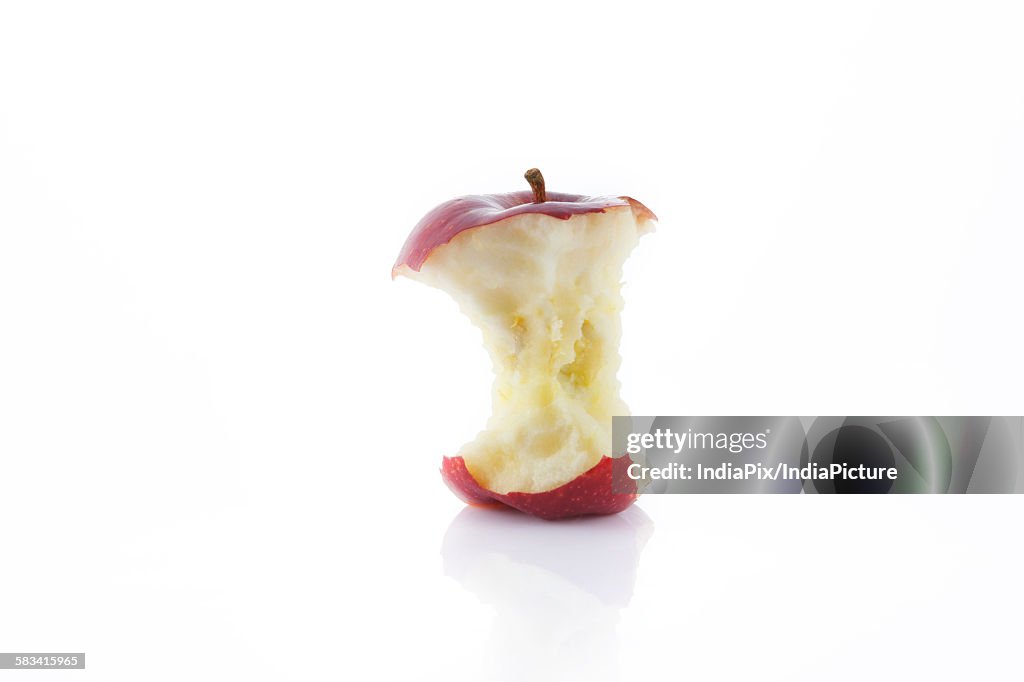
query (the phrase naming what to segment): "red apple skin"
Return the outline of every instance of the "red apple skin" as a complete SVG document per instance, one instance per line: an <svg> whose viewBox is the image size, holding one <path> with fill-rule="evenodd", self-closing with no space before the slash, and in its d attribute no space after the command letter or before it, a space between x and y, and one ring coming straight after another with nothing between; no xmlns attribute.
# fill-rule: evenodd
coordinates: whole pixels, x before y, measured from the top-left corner
<svg viewBox="0 0 1024 682"><path fill-rule="evenodd" d="M633 504L637 498L635 482L632 482L633 493L613 493L613 474L622 475L622 480L629 480L624 471L633 461L627 456L612 458L604 456L596 465L566 484L552 490L538 493L513 492L502 494L487 490L479 484L468 470L462 457L444 457L440 474L448 487L461 499L471 505L494 505L499 503L545 520L554 520L589 515L603 515L619 513Z"/></svg>
<svg viewBox="0 0 1024 682"><path fill-rule="evenodd" d="M504 219L519 215L534 213L565 220L575 215L602 213L611 208L630 207L638 219L656 220L655 214L640 202L628 197L595 197L557 192L548 192L546 201L537 203L531 190L510 193L466 196L457 198L441 204L424 216L409 235L392 269L393 279L403 265L417 272L433 251L467 230L498 223Z"/></svg>

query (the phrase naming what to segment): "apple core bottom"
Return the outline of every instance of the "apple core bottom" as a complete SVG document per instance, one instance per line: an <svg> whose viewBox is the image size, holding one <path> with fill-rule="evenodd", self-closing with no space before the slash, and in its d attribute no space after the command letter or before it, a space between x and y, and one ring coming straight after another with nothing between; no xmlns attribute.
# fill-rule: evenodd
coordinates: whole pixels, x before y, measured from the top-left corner
<svg viewBox="0 0 1024 682"><path fill-rule="evenodd" d="M590 515L604 515L618 513L629 507L639 496L635 493L613 493L613 473L620 469L622 474L632 461L629 457L612 458L605 456L593 467L567 483L548 491L528 493L513 492L501 494L483 488L470 473L461 456L443 458L441 470L442 478L451 490L463 501L476 505L501 504L540 518L550 520ZM619 480L629 480L624 476Z"/></svg>

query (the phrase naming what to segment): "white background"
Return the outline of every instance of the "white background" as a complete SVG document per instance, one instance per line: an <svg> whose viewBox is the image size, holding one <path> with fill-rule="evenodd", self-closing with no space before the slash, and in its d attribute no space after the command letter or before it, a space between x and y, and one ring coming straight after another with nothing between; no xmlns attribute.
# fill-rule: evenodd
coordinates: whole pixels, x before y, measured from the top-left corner
<svg viewBox="0 0 1024 682"><path fill-rule="evenodd" d="M457 194L523 189L522 171L539 165L553 190L634 195L662 219L626 266L622 390L636 414L1023 414L1024 13L1015 2L683 3L234 3L204 2L6 2L0 12L0 651L86 651L87 671L0 673L0 679L136 680L597 679L1012 679L1020 675L1022 502L1014 498L647 497L625 515L584 523L550 524L463 508L438 480L439 460L473 436L487 417L490 371L476 332L441 293L388 277L408 230L430 207Z"/></svg>

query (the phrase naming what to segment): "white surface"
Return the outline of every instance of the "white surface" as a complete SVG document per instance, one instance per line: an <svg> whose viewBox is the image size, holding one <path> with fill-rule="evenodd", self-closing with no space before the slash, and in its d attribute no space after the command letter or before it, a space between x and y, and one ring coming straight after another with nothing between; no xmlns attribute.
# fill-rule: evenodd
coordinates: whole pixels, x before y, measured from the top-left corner
<svg viewBox="0 0 1024 682"><path fill-rule="evenodd" d="M0 650L87 652L86 672L0 673L0 677L88 680L297 679L585 679L948 679L1019 676L1016 641L1022 609L1021 498L647 498L623 521L593 521L577 534L579 562L627 539L630 520L649 538L632 565L606 571L585 562L544 568L575 526L525 526L519 518L464 516L435 474L440 457L473 436L486 416L490 369L473 330L439 292L388 279L389 268L408 230L428 208L454 194L520 189L522 170L539 165L553 190L633 194L660 214L660 232L645 238L627 267L623 395L637 414L1019 414L1024 413L1020 258L1024 244L1024 20L1016 3L628 3L411 4L67 3L4 3L0 22ZM443 544L450 525L494 537L492 543ZM628 599L606 603L587 590L594 585ZM465 572L445 577L442 558Z"/></svg>

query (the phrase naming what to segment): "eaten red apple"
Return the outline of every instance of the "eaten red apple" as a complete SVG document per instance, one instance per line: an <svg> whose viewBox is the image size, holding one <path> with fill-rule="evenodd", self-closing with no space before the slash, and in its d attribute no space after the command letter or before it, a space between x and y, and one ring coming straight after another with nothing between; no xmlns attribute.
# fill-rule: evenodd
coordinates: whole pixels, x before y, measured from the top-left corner
<svg viewBox="0 0 1024 682"><path fill-rule="evenodd" d="M620 398L618 380L622 266L641 235L652 230L657 217L641 203L629 197L592 197L546 191L541 173L533 168L525 174L532 191L461 197L442 204L424 216L409 236L392 271L446 291L480 329L495 370L491 417L485 429L453 457L443 458L442 477L461 498L472 504L500 503L545 519L620 512L636 500L636 492L615 492L612 485L613 472L629 460L611 457L611 416L629 413Z"/></svg>

